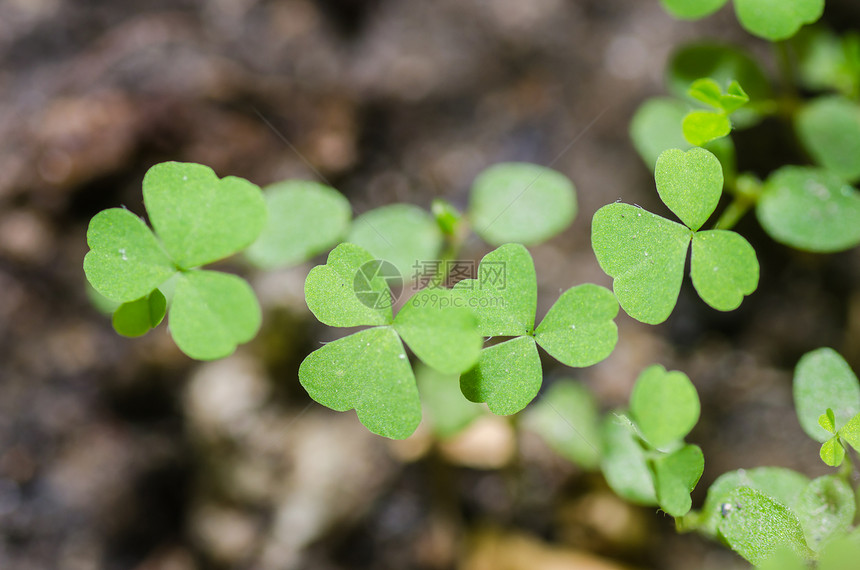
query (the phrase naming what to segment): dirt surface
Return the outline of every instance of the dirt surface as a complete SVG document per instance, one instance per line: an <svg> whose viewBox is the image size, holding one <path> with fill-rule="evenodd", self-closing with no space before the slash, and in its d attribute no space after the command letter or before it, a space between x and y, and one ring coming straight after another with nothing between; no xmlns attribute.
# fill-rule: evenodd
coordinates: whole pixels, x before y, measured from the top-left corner
<svg viewBox="0 0 860 570"><path fill-rule="evenodd" d="M397 445L367 433L351 413L337 414L310 402L295 378L298 364L327 334L304 307L301 287L310 265L264 275L236 264L251 279L265 307L261 336L227 360L205 364L191 362L174 347L164 327L139 340L121 339L88 300L82 268L88 219L102 208L123 205L142 215L140 181L148 166L164 160L195 161L263 185L288 178L327 179L351 200L356 214L397 200L427 207L438 196L464 208L473 176L495 161L519 160L554 166L577 185L580 212L571 230L533 250L540 282L541 315L561 289L587 281L609 286L589 247L590 218L600 206L620 198L662 213L649 173L628 143L627 124L642 99L663 92L661 75L668 54L683 42L704 37L745 44L772 65L769 49L739 29L730 8L698 24L673 22L653 0L280 0L139 1L1 0L0 7L0 567L6 570L379 569L746 568L734 554L694 536L676 535L670 517L616 500L599 477L564 463L528 433L516 447L509 423L490 417L449 450L429 445L425 434ZM657 328L620 318L621 342L608 361L578 372L544 362L549 379L573 375L591 385L606 410L625 403L637 372L654 361L687 372L701 393L703 417L690 439L703 447L707 468L693 499L698 506L710 481L728 469L780 464L813 475L824 472L816 447L799 429L791 404L790 372L801 353L825 345L836 347L860 371L860 252L807 256L772 244L749 218L738 227L755 245L763 264L761 286L739 311L720 315L706 308L686 283L674 316ZM860 11L852 0L828 3L827 19L837 28L860 25ZM754 153L771 143L763 131L747 135L741 167L764 168ZM474 239L465 250L478 259L488 247Z"/></svg>

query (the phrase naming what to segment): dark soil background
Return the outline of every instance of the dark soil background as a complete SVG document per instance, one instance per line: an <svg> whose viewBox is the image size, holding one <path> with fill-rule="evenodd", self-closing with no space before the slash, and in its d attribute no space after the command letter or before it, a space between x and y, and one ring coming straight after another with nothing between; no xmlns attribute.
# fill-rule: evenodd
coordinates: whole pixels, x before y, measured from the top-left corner
<svg viewBox="0 0 860 570"><path fill-rule="evenodd" d="M289 178L327 179L351 200L356 214L397 200L427 207L435 196L465 207L471 180L486 166L504 160L534 161L564 171L577 185L580 213L571 230L533 250L540 280L541 315L560 290L583 282L611 284L596 264L589 244L590 218L600 206L620 198L662 212L650 175L627 139L627 124L643 98L662 93L662 69L673 48L698 37L747 45L772 69L770 48L741 31L729 7L697 24L674 22L652 0L152 0L0 0L0 568L5 570L390 569L540 570L633 568L724 569L747 567L735 554L694 536L676 535L671 517L616 500L599 477L558 460L533 434L522 434L516 460L510 423L488 416L451 444L432 446L425 431L399 444L368 434L351 413L337 414L309 401L296 380L297 365L326 333L305 308L301 288L310 265L264 275L245 268L264 304L265 322L260 337L223 362L193 363L174 348L164 327L139 340L120 339L88 300L82 268L87 222L98 210L122 204L142 214L140 182L147 167L164 160L196 161L262 185ZM750 217L738 227L755 244L763 267L760 289L734 314L708 310L686 283L674 316L653 328L620 317L620 345L607 361L581 372L547 366L549 379L572 375L590 384L606 409L625 404L637 372L654 361L686 372L701 391L703 418L690 438L705 451L706 471L693 499L698 507L710 482L725 470L780 464L812 475L824 473L816 445L801 433L791 404L791 369L803 352L833 345L860 371L860 251L824 256L801 254L769 242ZM763 128L742 135L741 167L762 170L782 131ZM826 20L838 29L860 25L860 8L854 0L828 1ZM489 248L473 240L466 251L477 258Z"/></svg>

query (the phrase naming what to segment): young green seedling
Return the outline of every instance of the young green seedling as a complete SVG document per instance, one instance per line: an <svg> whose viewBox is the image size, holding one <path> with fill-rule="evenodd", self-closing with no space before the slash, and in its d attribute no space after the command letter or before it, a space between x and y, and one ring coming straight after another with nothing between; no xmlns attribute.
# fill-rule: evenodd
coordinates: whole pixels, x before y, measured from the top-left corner
<svg viewBox="0 0 860 570"><path fill-rule="evenodd" d="M798 363L795 373L793 392L798 418L804 431L815 440L822 443L821 459L830 466L839 466L845 458L844 441L856 449L860 449L860 385L856 376L842 357L831 348L822 348L805 354Z"/></svg>
<svg viewBox="0 0 860 570"><path fill-rule="evenodd" d="M266 221L266 207L258 187L242 178L228 177L219 180L212 170L202 165L170 162L153 166L143 179L144 203L155 233L136 215L122 208L107 209L92 218L87 235L90 251L84 259L85 274L95 290L109 299L123 303L114 319L118 329L125 334L141 334L159 323L164 314L162 295L154 292L168 280L176 280L169 314L169 330L178 347L192 358L207 360L227 356L240 344L253 338L261 323L260 307L249 285L236 275L198 269L203 265L223 259L249 246L258 236Z"/></svg>
<svg viewBox="0 0 860 570"><path fill-rule="evenodd" d="M619 495L634 502L647 505L658 505L671 516L680 517L687 513L691 506L690 492L694 489L704 469L704 459L699 446L685 444L683 440L699 419L700 403L695 389L687 376L678 371L666 371L661 365L653 365L642 372L636 381L631 395L629 416L619 412L608 416L604 422L603 431L604 448L601 466L609 486Z"/></svg>
<svg viewBox="0 0 860 570"><path fill-rule="evenodd" d="M566 290L535 329L537 284L533 260L527 250L521 244L506 244L486 255L478 267L478 279L462 280L453 287L452 294L464 306L472 307L477 315L481 334L487 337L515 337L484 349L476 366L461 376L461 388L467 399L476 402L486 402L493 413L507 415L521 411L537 394L542 382L542 369L537 349L538 345L563 364L576 367L590 366L608 357L617 342L617 328L613 320L617 314L619 304L608 290L590 283Z"/></svg>
<svg viewBox="0 0 860 570"><path fill-rule="evenodd" d="M601 268L614 279L613 288L621 306L633 318L649 324L657 324L666 320L675 306L681 285L687 252L692 241L691 274L694 287L705 302L717 310L728 311L738 308L744 296L752 293L757 288L759 268L753 247L737 233L723 230L698 231L715 209L722 191L723 177L719 162L708 150L694 148L686 152L676 149L665 150L658 159L655 171L658 192L662 200L686 225L679 224L628 204L618 203L607 205L596 212L592 226L592 245Z"/></svg>

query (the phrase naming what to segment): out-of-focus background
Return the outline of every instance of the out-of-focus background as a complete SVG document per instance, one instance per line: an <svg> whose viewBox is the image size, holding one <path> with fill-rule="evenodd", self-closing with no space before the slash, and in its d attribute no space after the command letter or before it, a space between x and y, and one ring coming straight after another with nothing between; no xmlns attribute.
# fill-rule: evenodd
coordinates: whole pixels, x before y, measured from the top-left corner
<svg viewBox="0 0 860 570"><path fill-rule="evenodd" d="M601 205L620 199L663 213L649 173L627 139L629 118L645 97L663 93L662 74L668 55L687 40L711 38L746 46L774 68L770 47L741 31L729 7L697 24L672 21L654 0L380 0L0 0L0 568L5 570L406 569L520 570L745 568L738 556L695 536L676 535L670 516L615 499L601 478L557 458L538 438L523 432L517 446L510 422L487 416L451 443L432 446L425 430L398 444L368 433L350 413L336 414L311 402L296 381L297 364L328 334L305 308L301 289L309 265L264 275L242 266L264 303L265 323L257 339L224 361L200 365L177 351L163 326L140 340L120 339L88 300L82 268L88 219L102 208L123 205L143 215L140 182L147 167L164 160L195 161L263 185L287 178L327 179L351 200L356 215L386 203L407 202L426 207L437 196L464 208L473 176L496 161L519 160L554 166L577 185L580 212L570 230L533 250L540 282L539 317L562 289L587 281L609 286L590 251L590 218ZM545 361L548 381L569 375L588 383L605 409L624 405L640 369L655 362L689 373L703 401L703 418L689 439L703 447L707 468L693 499L698 507L710 482L727 469L781 464L812 475L824 472L815 445L799 430L791 402L791 370L802 352L829 344L860 370L860 256L857 251L829 256L803 255L772 244L749 218L740 225L762 257L761 288L735 313L719 314L706 308L685 283L678 307L667 324L651 328L620 316L620 345L608 360L587 370L571 370ZM860 24L860 9L854 0L829 0L825 21L837 28ZM752 153L767 149L767 126L738 147ZM489 247L473 239L464 254L478 259Z"/></svg>

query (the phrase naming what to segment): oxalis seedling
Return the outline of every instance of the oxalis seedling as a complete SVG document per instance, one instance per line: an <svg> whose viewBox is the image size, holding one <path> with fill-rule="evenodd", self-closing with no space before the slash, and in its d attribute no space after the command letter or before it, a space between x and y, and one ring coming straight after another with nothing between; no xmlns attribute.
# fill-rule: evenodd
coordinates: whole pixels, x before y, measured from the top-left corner
<svg viewBox="0 0 860 570"><path fill-rule="evenodd" d="M219 179L211 169L202 165L168 162L151 167L143 179L144 202L153 230L135 214L123 208L106 209L92 219L86 236L91 250L84 259L84 269L88 279L97 292L111 300L121 303L114 316L114 325L120 333L136 336L159 324L168 307L160 288L169 282L173 292L168 318L171 335L181 350L193 358L212 359L229 355L239 344L254 338L262 321L260 307L250 286L239 276L199 268L204 265L223 259L247 247L256 240L266 221L266 208L259 187L235 176Z"/></svg>
<svg viewBox="0 0 860 570"><path fill-rule="evenodd" d="M740 234L725 230L698 231L715 209L722 193L723 177L720 161L706 149L695 148L685 152L679 149L665 150L658 158L655 170L658 194L665 204L680 218L684 225L663 218L635 206L621 203L607 205L596 212L592 225L592 245L598 261L605 272L614 278L613 288L620 304L629 315L645 323L657 324L666 320L674 308L681 286L688 248L692 242L691 275L694 286L704 301L716 309L726 311L737 309L745 295L751 294L758 284L759 266L753 247Z"/></svg>

